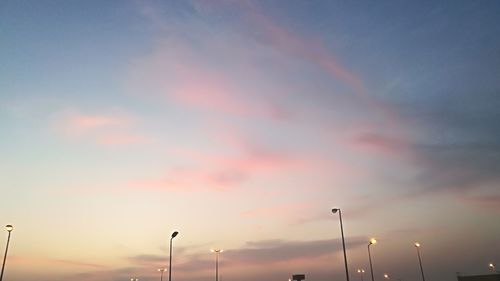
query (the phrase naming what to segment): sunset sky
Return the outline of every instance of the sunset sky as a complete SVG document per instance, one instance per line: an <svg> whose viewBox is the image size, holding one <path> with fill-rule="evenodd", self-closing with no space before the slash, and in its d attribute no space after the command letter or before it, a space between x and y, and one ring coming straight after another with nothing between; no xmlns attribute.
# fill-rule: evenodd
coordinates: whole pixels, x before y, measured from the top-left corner
<svg viewBox="0 0 500 281"><path fill-rule="evenodd" d="M365 268L365 281L369 279L367 247L370 236L380 241L371 247L376 281L382 281L384 272L403 281L421 281L414 241L420 241L424 270L429 281L456 281L456 274L487 274L489 262L500 262L500 1L356 1L330 0L208 1L150 1L2 0L0 10L0 225L14 224L4 281L121 281L136 277L143 281L159 280L158 267L168 267L168 240L173 230L180 231L174 241L173 281L206 281L214 279L214 256L210 248L224 248L220 258L220 281L286 281L294 273L304 273L310 281L344 281L345 277L338 215L331 212L332 207L342 207L351 281L361 281L356 269ZM1 230L0 249L2 257L8 232Z"/></svg>

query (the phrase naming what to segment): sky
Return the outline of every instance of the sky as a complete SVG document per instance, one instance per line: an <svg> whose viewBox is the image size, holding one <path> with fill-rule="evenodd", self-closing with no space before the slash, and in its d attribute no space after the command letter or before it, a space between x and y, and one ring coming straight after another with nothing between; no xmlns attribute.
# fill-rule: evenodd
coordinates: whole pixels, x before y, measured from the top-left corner
<svg viewBox="0 0 500 281"><path fill-rule="evenodd" d="M364 280L370 280L367 247L371 236L379 240L371 247L375 280L382 281L384 273L404 281L421 280L414 242L419 241L426 280L453 281L457 274L487 274L489 262L500 263L500 56L500 1L325 1L284 0L248 1L127 1L4 0L0 2L0 224L14 224L4 277L8 281L45 281L158 280L158 268L168 267L170 233L180 231L173 241L172 280L197 281L214 279L215 257L210 248L224 249L220 256L220 281L285 280L300 272L313 281L345 280L339 218L331 209L341 207L351 281L362 280L355 270L366 269ZM7 241L7 232L0 236L1 250Z"/></svg>

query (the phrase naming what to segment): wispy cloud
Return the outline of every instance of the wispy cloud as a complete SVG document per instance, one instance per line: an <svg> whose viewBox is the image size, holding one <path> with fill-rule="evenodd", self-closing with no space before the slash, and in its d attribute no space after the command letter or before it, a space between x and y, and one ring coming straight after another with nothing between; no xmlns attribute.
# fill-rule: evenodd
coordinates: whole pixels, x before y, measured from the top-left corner
<svg viewBox="0 0 500 281"><path fill-rule="evenodd" d="M385 156L400 157L408 157L411 152L412 147L410 141L402 139L401 140L401 136L395 137L390 136L372 132L365 132L353 136L347 140L347 145L364 153L366 152L370 152L378 154Z"/></svg>
<svg viewBox="0 0 500 281"><path fill-rule="evenodd" d="M305 166L304 161L299 156L289 152L270 149L256 145L246 145L233 155L226 155L217 153L213 154L207 154L196 150L182 151L180 155L184 160L188 159L195 164L189 166L179 167L170 170L164 178L154 179L147 179L130 182L128 186L132 188L151 189L161 189L181 191L225 190L237 187L246 182L259 175L272 174L275 176L283 175L288 172L294 171L298 171Z"/></svg>
<svg viewBox="0 0 500 281"><path fill-rule="evenodd" d="M104 114L98 113L83 113L79 110L73 109L66 109L52 115L51 121L58 132L70 140L86 140L96 144L105 145L122 145L144 143L151 141L147 137L134 131L137 120L129 114L114 110Z"/></svg>
<svg viewBox="0 0 500 281"><path fill-rule="evenodd" d="M167 103L172 103L196 111L204 113L218 113L243 117L261 117L282 120L289 118L290 114L286 108L278 103L273 96L258 92L257 88L253 88L247 83L241 84L242 77L237 77L237 73L241 70L242 66L235 62L233 73L221 67L215 67L208 62L204 51L203 53L189 44L187 39L179 36L174 36L162 40L153 52L132 64L129 84L139 93L149 92L149 96L163 99ZM212 39L206 38L207 49L211 50L217 56L219 51ZM257 71L244 78L251 81L259 75ZM238 57L237 49L231 49L227 55Z"/></svg>

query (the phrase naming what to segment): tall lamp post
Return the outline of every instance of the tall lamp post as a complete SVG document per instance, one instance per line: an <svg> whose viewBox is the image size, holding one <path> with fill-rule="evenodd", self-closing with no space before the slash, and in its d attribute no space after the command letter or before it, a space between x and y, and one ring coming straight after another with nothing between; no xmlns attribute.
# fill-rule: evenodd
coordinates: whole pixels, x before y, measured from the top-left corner
<svg viewBox="0 0 500 281"><path fill-rule="evenodd" d="M0 276L0 281L4 280L3 279L3 276L5 267L8 250L10 241L11 233L13 229L13 226L11 225L6 225L6 229L8 233L8 237L7 241L6 246L4 257L1 271Z"/></svg>
<svg viewBox="0 0 500 281"><path fill-rule="evenodd" d="M214 253L215 253L215 281L218 281L219 277L219 273L218 266L219 254L224 251L221 249L211 249L211 252Z"/></svg>
<svg viewBox="0 0 500 281"><path fill-rule="evenodd" d="M159 267L158 272L160 272L160 281L163 281L163 273L168 270L165 268L160 268Z"/></svg>
<svg viewBox="0 0 500 281"><path fill-rule="evenodd" d="M345 264L346 278L347 281L350 281L349 278L348 266L346 252L345 242L343 228L343 224L342 220L341 209L339 208L333 208L332 211L334 214L338 212L339 214L340 224L342 241L343 249L344 260Z"/></svg>
<svg viewBox="0 0 500 281"><path fill-rule="evenodd" d="M370 241L368 245L368 250L369 260L371 275L371 280L374 281L374 276L372 262L371 255L370 246L377 243L377 240L375 238L371 238L373 239L370 239Z"/></svg>
<svg viewBox="0 0 500 281"><path fill-rule="evenodd" d="M422 280L425 281L425 277L423 268L420 254L420 248L421 246L419 242L415 242L414 246L415 246L417 253L420 269L422 277Z"/></svg>
<svg viewBox="0 0 500 281"><path fill-rule="evenodd" d="M174 231L171 235L170 242L169 259L169 281L171 281L172 265L172 240L177 236L179 232L178 231Z"/></svg>
<svg viewBox="0 0 500 281"><path fill-rule="evenodd" d="M356 271L360 274L361 280L362 281L364 281L364 276L365 270L363 269L359 269Z"/></svg>

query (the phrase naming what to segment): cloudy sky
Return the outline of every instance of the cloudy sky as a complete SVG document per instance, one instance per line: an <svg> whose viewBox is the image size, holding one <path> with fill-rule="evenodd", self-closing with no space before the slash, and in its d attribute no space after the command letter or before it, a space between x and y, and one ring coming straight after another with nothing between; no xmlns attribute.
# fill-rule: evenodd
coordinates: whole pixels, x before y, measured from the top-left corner
<svg viewBox="0 0 500 281"><path fill-rule="evenodd" d="M53 281L158 280L157 268L168 266L168 240L173 229L181 232L174 240L173 280L202 281L214 279L214 257L209 248L224 248L220 261L222 281L287 280L293 273L303 273L312 281L345 280L338 215L331 214L331 207L342 207L352 281L359 281L358 268L368 269L367 244L371 236L380 240L372 249L375 279L381 281L384 273L405 281L421 280L414 243L419 240L427 280L453 281L458 271L464 274L488 273L488 262L500 262L500 55L500 1L300 1L296 0L242 1L9 1L0 2L0 223L15 225L4 279L14 281ZM0 238L2 250L7 239L6 231Z"/></svg>

